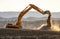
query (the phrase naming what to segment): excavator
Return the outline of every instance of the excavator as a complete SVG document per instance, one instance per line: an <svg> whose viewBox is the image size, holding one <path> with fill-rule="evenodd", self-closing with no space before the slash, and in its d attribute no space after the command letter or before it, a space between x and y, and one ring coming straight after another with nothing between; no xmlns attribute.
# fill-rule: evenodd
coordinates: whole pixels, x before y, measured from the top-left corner
<svg viewBox="0 0 60 39"><path fill-rule="evenodd" d="M21 18L22 20L22 18L27 12L33 8L34 9L40 13L44 15L44 14L48 14L47 25L49 27L51 27L51 24L50 19L51 15L50 11L46 10L47 11L44 11L38 7L33 4L29 4L29 6L28 6L22 11L20 13L18 17L17 21L15 25L13 24L8 23L6 26L6 28L11 28L18 29L22 29L23 28Z"/></svg>

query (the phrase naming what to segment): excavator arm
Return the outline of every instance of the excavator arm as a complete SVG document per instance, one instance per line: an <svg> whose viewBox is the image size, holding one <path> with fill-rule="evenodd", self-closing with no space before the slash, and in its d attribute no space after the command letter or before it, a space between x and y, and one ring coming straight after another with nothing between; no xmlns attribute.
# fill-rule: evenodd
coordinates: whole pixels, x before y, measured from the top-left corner
<svg viewBox="0 0 60 39"><path fill-rule="evenodd" d="M43 10L32 4L28 4L30 5L28 6L19 14L17 23L15 24L21 27L23 26L20 26L22 22L21 20L24 15L31 9L33 8L34 9L40 13L43 14L45 14Z"/></svg>

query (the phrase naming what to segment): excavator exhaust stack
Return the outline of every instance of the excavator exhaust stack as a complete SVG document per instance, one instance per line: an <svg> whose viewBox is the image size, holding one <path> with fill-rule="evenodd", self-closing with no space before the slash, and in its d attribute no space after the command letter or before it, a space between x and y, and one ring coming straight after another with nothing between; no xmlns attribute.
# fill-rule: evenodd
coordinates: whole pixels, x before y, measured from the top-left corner
<svg viewBox="0 0 60 39"><path fill-rule="evenodd" d="M33 4L29 4L29 6L28 6L19 14L18 19L16 25L15 25L8 23L6 26L6 28L11 28L18 29L22 29L23 28L22 25L22 21L21 20L24 15L30 10L33 8L34 9L40 13L44 15L44 14L48 14L47 25L50 25L48 27L52 26L51 25L50 19L51 17L51 13L48 11L44 11Z"/></svg>

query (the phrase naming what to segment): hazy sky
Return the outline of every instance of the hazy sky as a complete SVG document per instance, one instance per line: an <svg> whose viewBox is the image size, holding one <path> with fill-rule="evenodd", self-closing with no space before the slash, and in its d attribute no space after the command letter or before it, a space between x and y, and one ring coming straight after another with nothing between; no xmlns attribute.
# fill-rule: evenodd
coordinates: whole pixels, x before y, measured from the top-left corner
<svg viewBox="0 0 60 39"><path fill-rule="evenodd" d="M0 11L21 11L27 6L30 4L33 4L37 6L45 11L46 10L50 10L52 12L60 12L60 0L0 0ZM32 9L32 11L33 11L33 10Z"/></svg>

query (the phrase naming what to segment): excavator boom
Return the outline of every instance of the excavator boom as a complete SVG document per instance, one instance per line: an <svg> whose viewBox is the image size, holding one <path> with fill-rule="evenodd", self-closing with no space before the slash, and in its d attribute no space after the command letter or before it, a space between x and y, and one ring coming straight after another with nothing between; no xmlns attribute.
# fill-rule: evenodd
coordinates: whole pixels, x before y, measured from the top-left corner
<svg viewBox="0 0 60 39"><path fill-rule="evenodd" d="M23 26L20 26L22 22L21 20L24 15L31 9L33 8L34 9L39 12L39 13L44 14L44 11L36 6L32 4L28 4L30 5L28 6L19 14L17 23L15 24L21 27Z"/></svg>

